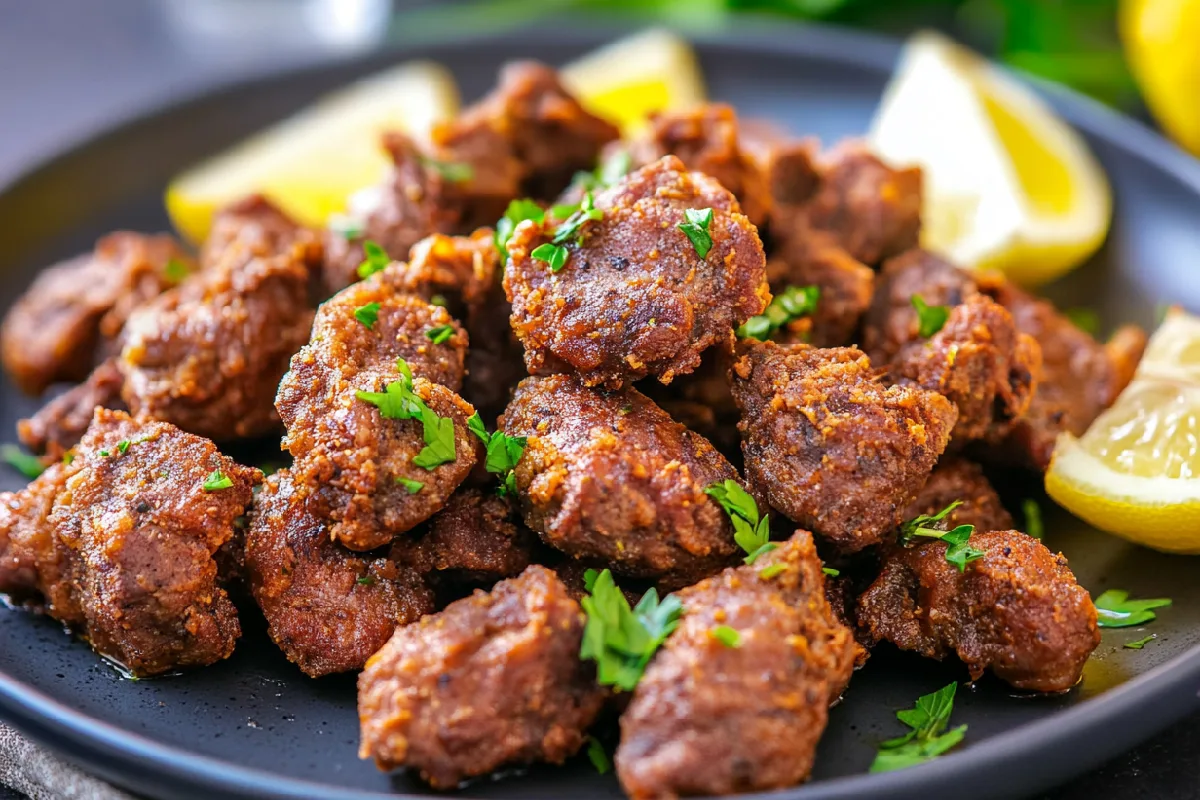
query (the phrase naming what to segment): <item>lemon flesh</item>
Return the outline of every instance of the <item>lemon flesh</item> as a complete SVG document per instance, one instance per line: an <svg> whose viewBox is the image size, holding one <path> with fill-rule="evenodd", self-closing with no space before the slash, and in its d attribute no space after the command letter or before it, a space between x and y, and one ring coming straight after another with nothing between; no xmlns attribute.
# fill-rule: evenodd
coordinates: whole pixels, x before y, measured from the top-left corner
<svg viewBox="0 0 1200 800"><path fill-rule="evenodd" d="M645 126L648 116L656 112L684 109L704 102L706 97L703 77L694 51L684 39L668 31L651 30L618 41L599 49L564 67L561 72L564 83L587 110L621 127L624 134L635 133Z"/></svg>
<svg viewBox="0 0 1200 800"><path fill-rule="evenodd" d="M1034 93L976 55L935 33L920 33L908 43L872 125L869 139L882 158L899 165L919 165L925 175L922 244L969 269L1001 271L1016 282L1032 287L1050 281L1083 262L1103 243L1111 217L1111 196L1106 177L1080 137L1051 111Z"/></svg>
<svg viewBox="0 0 1200 800"><path fill-rule="evenodd" d="M1194 153L1200 154L1200 105L1197 101L1200 83L1200 0L1121 0L1119 26L1128 63L1152 114L1172 138Z"/></svg>
<svg viewBox="0 0 1200 800"><path fill-rule="evenodd" d="M459 106L457 86L445 68L430 62L405 63L357 82L326 97L309 108L187 171L169 184L165 202L174 225L187 239L203 241L219 208L250 193L263 192L303 224L322 226L332 214L344 211L350 195L381 180L391 163L380 146L380 137L386 130L400 130L418 138L426 136L434 124L452 118Z"/></svg>
<svg viewBox="0 0 1200 800"><path fill-rule="evenodd" d="M1110 408L1100 415L1079 440L1065 433L1058 442L1046 478L1046 491L1060 504L1092 525L1149 547L1177 553L1200 553L1200 320L1175 309L1152 338L1133 381Z"/></svg>

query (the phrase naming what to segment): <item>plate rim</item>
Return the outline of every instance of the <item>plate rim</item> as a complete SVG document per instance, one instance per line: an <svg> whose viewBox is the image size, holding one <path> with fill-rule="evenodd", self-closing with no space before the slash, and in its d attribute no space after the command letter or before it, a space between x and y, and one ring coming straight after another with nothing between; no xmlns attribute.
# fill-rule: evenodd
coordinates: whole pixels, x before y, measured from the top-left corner
<svg viewBox="0 0 1200 800"><path fill-rule="evenodd" d="M975 798L1012 796L1003 779L1019 775L1017 788L1031 791L1052 786L1119 753L1200 707L1200 644L1102 694L1040 720L1014 728L925 764L884 775L861 774L834 778L774 792L743 795L781 800L851 800L886 790L889 799L928 797L963 775L995 777L991 789L972 793ZM208 797L214 791L237 797L428 800L429 795L344 789L331 784L282 776L161 743L70 708L0 671L0 717L34 740L116 784L144 792L170 786L171 796ZM582 29L537 24L514 30L390 46L364 54L260 70L219 81L178 98L154 104L49 153L0 184L0 198L20 191L65 160L85 156L88 149L132 133L137 127L234 93L343 66L397 63L405 59L444 57L446 45L482 42L529 49L547 29L559 39L586 49L643 27L607 23ZM801 57L872 72L891 72L902 43L888 36L817 23L773 25L745 19L718 32L683 29L679 32L705 48L743 54L752 47L777 57ZM1142 123L1059 85L1017 74L1017 79L1034 86L1073 127L1107 142L1176 179L1200 197L1200 163ZM1060 767L1058 759L1029 757L1063 746L1089 748L1088 754ZM139 769L140 775L119 771L122 766ZM469 789L452 797L470 798Z"/></svg>

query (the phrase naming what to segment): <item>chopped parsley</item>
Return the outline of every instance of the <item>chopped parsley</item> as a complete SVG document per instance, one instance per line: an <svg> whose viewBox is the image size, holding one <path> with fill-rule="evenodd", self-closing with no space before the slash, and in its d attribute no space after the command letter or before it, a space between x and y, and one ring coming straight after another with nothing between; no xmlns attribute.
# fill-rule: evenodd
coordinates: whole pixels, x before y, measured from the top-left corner
<svg viewBox="0 0 1200 800"><path fill-rule="evenodd" d="M840 570L834 568L826 567L822 567L822 571L824 575L831 577L840 577Z"/></svg>
<svg viewBox="0 0 1200 800"><path fill-rule="evenodd" d="M426 338L435 344L442 344L449 340L454 333L454 326L447 324L428 329L425 334Z"/></svg>
<svg viewBox="0 0 1200 800"><path fill-rule="evenodd" d="M660 602L655 588L648 589L635 608L631 608L625 596L615 584L610 570L605 569L596 575L581 603L587 618L580 651L580 658L594 661L597 666L597 681L600 685L613 686L620 690L633 691L654 653L678 625L683 606L675 595L667 595Z"/></svg>
<svg viewBox="0 0 1200 800"><path fill-rule="evenodd" d="M820 298L820 286L813 285L804 287L790 286L774 298L762 315L753 316L737 329L738 338L753 338L764 342L776 331L793 321L814 313Z"/></svg>
<svg viewBox="0 0 1200 800"><path fill-rule="evenodd" d="M933 336L943 328L950 314L950 307L945 305L929 306L919 294L912 294L911 303L916 311L918 320L918 335L922 338L927 338Z"/></svg>
<svg viewBox="0 0 1200 800"><path fill-rule="evenodd" d="M124 455L128 450L131 444L129 440L122 440L118 442L117 449L119 454Z"/></svg>
<svg viewBox="0 0 1200 800"><path fill-rule="evenodd" d="M501 496L516 494L516 487L514 470L523 454L527 441L527 437L510 436L502 432L488 433L480 415L476 412L468 420L468 429L476 435L484 443L486 450L485 468L488 472L498 475L502 481L496 492Z"/></svg>
<svg viewBox="0 0 1200 800"><path fill-rule="evenodd" d="M397 368L401 375L401 379L388 384L383 392L356 391L356 398L377 407L384 418L398 420L419 419L422 423L423 440L426 445L411 462L415 465L430 470L439 465L454 460L456 455L454 422L449 418L441 417L429 408L422 399L413 392L413 379L411 370L403 359L398 359Z"/></svg>
<svg viewBox="0 0 1200 800"><path fill-rule="evenodd" d="M170 258L166 263L164 270L164 276L167 281L172 284L178 284L182 282L190 275L191 271L190 266L183 260L174 258Z"/></svg>
<svg viewBox="0 0 1200 800"><path fill-rule="evenodd" d="M753 564L760 556L775 549L777 545L770 542L769 518L765 515L760 516L756 502L736 481L728 479L723 482L711 484L704 492L716 500L729 516L733 525L735 542L748 554L744 560L747 565Z"/></svg>
<svg viewBox="0 0 1200 800"><path fill-rule="evenodd" d="M375 578L370 574L361 576L356 579L356 583L360 585L370 586L375 584Z"/></svg>
<svg viewBox="0 0 1200 800"><path fill-rule="evenodd" d="M1124 643L1122 648L1131 649L1136 649L1138 650L1143 649L1146 644L1157 638L1155 633L1147 636L1140 639Z"/></svg>
<svg viewBox="0 0 1200 800"><path fill-rule="evenodd" d="M27 453L17 446L12 444L5 444L0 449L0 455L7 464L27 478L31 480L41 475L45 468L41 460L32 454Z"/></svg>
<svg viewBox="0 0 1200 800"><path fill-rule="evenodd" d="M422 482L401 477L397 477L395 480L396 483L404 487L410 495L419 493L423 489L425 484Z"/></svg>
<svg viewBox="0 0 1200 800"><path fill-rule="evenodd" d="M461 162L449 162L422 155L417 158L423 165L439 174L443 179L453 183L462 183L472 180L474 176L474 169L469 163Z"/></svg>
<svg viewBox="0 0 1200 800"><path fill-rule="evenodd" d="M702 210L692 209L685 209L685 215L686 221L677 226L690 240L698 256L704 260L714 244L709 231L713 216L713 208L707 208Z"/></svg>
<svg viewBox="0 0 1200 800"><path fill-rule="evenodd" d="M371 240L367 240L362 243L365 259L357 268L357 273L362 280L385 269L390 263L391 259L379 244Z"/></svg>
<svg viewBox="0 0 1200 800"><path fill-rule="evenodd" d="M945 555L946 560L957 567L960 572L964 572L966 564L984 557L985 552L972 547L968 544L969 538L974 531L974 526L967 524L957 526L951 530L946 531L932 526L943 522L952 511L962 504L962 500L956 500L934 515L920 515L902 524L900 540L903 545L909 545L914 537L921 537L938 539L948 545Z"/></svg>
<svg viewBox="0 0 1200 800"><path fill-rule="evenodd" d="M946 730L952 712L957 683L952 683L936 692L920 697L913 708L902 710L896 713L897 718L911 729L907 734L881 743L875 759L870 768L869 772L883 772L906 768L929 761L951 749L963 740L967 728L965 724L950 730Z"/></svg>
<svg viewBox="0 0 1200 800"><path fill-rule="evenodd" d="M600 162L592 172L582 171L576 173L572 181L574 186L590 191L601 190L615 185L631 171L633 164L631 153L624 149L618 149L607 158Z"/></svg>
<svg viewBox="0 0 1200 800"><path fill-rule="evenodd" d="M598 773L602 775L608 773L612 769L611 761L604 747L595 737L589 736L587 747L587 756Z"/></svg>
<svg viewBox="0 0 1200 800"><path fill-rule="evenodd" d="M759 577L765 580L770 580L786 570L786 565L781 563L775 563L763 568L759 573Z"/></svg>
<svg viewBox="0 0 1200 800"><path fill-rule="evenodd" d="M533 220L539 223L544 222L545 212L542 207L532 200L527 199L513 199L508 205L504 216L497 222L495 234L495 243L502 259L507 256L506 245L517 225L526 220Z"/></svg>
<svg viewBox="0 0 1200 800"><path fill-rule="evenodd" d="M735 649L741 646L741 635L737 630L727 625L719 625L709 630L709 636L719 642L726 647Z"/></svg>
<svg viewBox="0 0 1200 800"><path fill-rule="evenodd" d="M566 264L569 258L569 251L563 246L550 243L545 243L540 245L531 252L531 258L542 261L548 264L552 272L556 273L562 270Z"/></svg>
<svg viewBox="0 0 1200 800"><path fill-rule="evenodd" d="M370 302L355 309L354 314L355 319L368 329L373 329L374 325L376 324L381 306L380 302Z"/></svg>
<svg viewBox="0 0 1200 800"><path fill-rule="evenodd" d="M1153 621L1157 617L1152 609L1170 606L1173 602L1167 598L1160 598L1141 600L1130 600L1128 591L1112 589L1105 592L1093 601L1097 609L1099 626L1110 628L1132 627Z"/></svg>
<svg viewBox="0 0 1200 800"><path fill-rule="evenodd" d="M233 480L219 468L208 475L202 486L203 490L207 492L214 492L228 489L234 486Z"/></svg>
<svg viewBox="0 0 1200 800"><path fill-rule="evenodd" d="M75 459L75 453L73 449L68 451L64 454L62 458L62 462L66 465L71 465Z"/></svg>
<svg viewBox="0 0 1200 800"><path fill-rule="evenodd" d="M105 449L98 450L98 455L104 458L108 458L111 454L109 450Z"/></svg>
<svg viewBox="0 0 1200 800"><path fill-rule="evenodd" d="M1041 540L1044 535L1044 529L1040 507L1036 500L1027 497L1022 503L1022 508L1025 524L1025 532L1033 538Z"/></svg>
<svg viewBox="0 0 1200 800"><path fill-rule="evenodd" d="M554 207L552 211L556 217L561 215L566 216L564 222L557 226L552 240L552 244L561 245L573 239L578 243L581 237L581 229L589 221L597 221L603 218L604 212L600 209L595 208L593 193L588 191L578 206Z"/></svg>
<svg viewBox="0 0 1200 800"><path fill-rule="evenodd" d="M444 308L447 307L447 300L445 296L441 294L435 294L430 299L430 304L435 306Z"/></svg>
<svg viewBox="0 0 1200 800"><path fill-rule="evenodd" d="M1085 307L1076 307L1065 310L1064 313L1071 323L1084 332L1094 337L1099 335L1101 325L1099 314L1093 309Z"/></svg>

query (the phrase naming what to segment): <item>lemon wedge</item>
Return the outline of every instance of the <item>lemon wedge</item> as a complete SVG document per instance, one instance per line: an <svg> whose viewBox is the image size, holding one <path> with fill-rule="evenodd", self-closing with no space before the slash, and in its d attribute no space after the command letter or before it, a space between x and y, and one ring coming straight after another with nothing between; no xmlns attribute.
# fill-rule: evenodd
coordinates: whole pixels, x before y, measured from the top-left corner
<svg viewBox="0 0 1200 800"><path fill-rule="evenodd" d="M668 31L653 29L618 41L590 53L563 68L561 74L565 85L589 111L618 125L626 135L643 128L650 113L682 109L704 102L706 97L703 77L695 53L684 39Z"/></svg>
<svg viewBox="0 0 1200 800"><path fill-rule="evenodd" d="M359 81L328 96L299 113L187 171L171 183L166 194L166 206L176 228L189 239L199 242L207 235L215 210L252 192L263 192L303 224L322 226L331 214L343 211L351 194L379 182L390 164L380 145L380 135L387 130L402 130L416 137L426 136L433 125L456 114L459 103L457 87L451 75L440 64L411 61Z"/></svg>
<svg viewBox="0 0 1200 800"><path fill-rule="evenodd" d="M1200 319L1173 308L1151 340L1135 377L1110 409L1101 414L1079 440L1065 433L1058 440L1046 480L1046 490L1059 504L1096 527L1152 548L1177 553L1200 553Z"/></svg>
<svg viewBox="0 0 1200 800"><path fill-rule="evenodd" d="M925 173L923 245L970 269L997 269L1016 282L1031 287L1050 281L1083 262L1105 239L1111 216L1111 197L1106 177L1080 137L1031 91L976 55L935 33L919 33L909 41L871 127L870 140L881 157L897 165L919 164Z"/></svg>
<svg viewBox="0 0 1200 800"><path fill-rule="evenodd" d="M1200 105L1196 101L1200 76L1200 0L1121 0L1119 18L1119 27L1129 65L1147 104L1157 120L1173 139L1194 153L1200 154Z"/></svg>

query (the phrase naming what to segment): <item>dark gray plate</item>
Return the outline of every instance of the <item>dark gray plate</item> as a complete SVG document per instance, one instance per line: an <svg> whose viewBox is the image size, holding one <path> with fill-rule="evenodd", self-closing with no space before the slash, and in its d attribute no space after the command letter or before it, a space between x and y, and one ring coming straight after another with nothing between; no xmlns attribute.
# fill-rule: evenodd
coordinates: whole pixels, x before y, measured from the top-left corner
<svg viewBox="0 0 1200 800"><path fill-rule="evenodd" d="M261 619L252 608L243 613L246 635L230 661L180 678L127 682L49 620L0 608L0 715L98 774L146 795L175 798L246 797L362 798L394 793L427 796L429 791L410 778L385 776L356 758L357 730L353 678L307 679L291 666L265 636ZM991 678L960 692L953 722L969 724L965 747L928 765L890 774L865 775L878 741L902 732L892 712L966 673L958 664L939 664L881 649L853 682L844 702L832 711L812 783L772 798L1017 797L1086 770L1200 706L1200 588L1194 559L1159 555L1092 531L1063 514L1047 518L1047 543L1066 552L1082 584L1095 594L1112 587L1176 600L1146 629L1107 631L1078 688L1059 698L1022 698ZM96 236L115 227L154 230L167 226L159 196L172 174L351 78L407 57L432 57L453 68L468 99L485 92L502 61L522 56L562 62L603 40L600 33L554 34L425 47L316 70L260 79L138 119L44 165L0 193L0 262L6 306L44 264L90 247ZM1054 105L1085 133L1112 180L1116 196L1116 224L1103 254L1052 291L1059 301L1100 308L1108 324L1129 320L1150 323L1160 302L1200 308L1200 166L1139 125L1076 97L1052 91ZM713 97L734 102L746 116L763 116L827 140L864 131L897 52L893 43L825 28L788 28L785 34L744 31L698 45ZM598 777L581 758L563 769L543 768L473 784L461 793L471 798L619 798L615 779ZM9 430L37 405L0 382L0 429ZM1122 644L1152 631L1159 637L1143 650L1122 649ZM3 489L20 485L14 474L3 475Z"/></svg>

